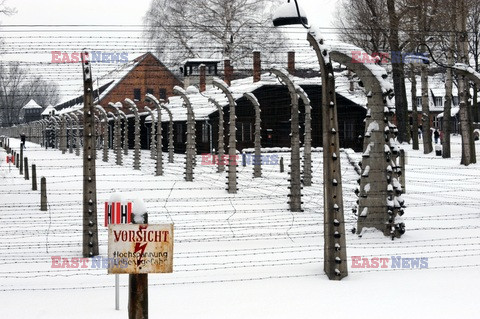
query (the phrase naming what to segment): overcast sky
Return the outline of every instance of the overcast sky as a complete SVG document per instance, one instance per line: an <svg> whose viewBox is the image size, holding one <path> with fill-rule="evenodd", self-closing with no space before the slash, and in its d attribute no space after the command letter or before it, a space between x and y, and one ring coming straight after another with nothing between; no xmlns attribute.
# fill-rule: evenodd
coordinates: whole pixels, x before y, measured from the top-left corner
<svg viewBox="0 0 480 319"><path fill-rule="evenodd" d="M6 0L7 6L16 7L17 13L11 16L1 16L0 20L4 26L1 31L5 41L0 56L0 60L17 61L35 63L28 66L36 73L45 73L44 77L52 80L60 84L62 100L78 93L77 88L81 82L79 65L52 64L48 65L52 58L52 51L77 51L83 48L90 50L103 50L107 47L114 52L128 52L129 61L148 50L153 51L144 41L141 36L143 18L150 5L151 0L84 0L77 1L59 0ZM310 23L322 27L331 27L331 20L337 0L298 0L299 5L306 11ZM116 28L112 27L91 27L92 33L78 32L89 28L83 27L59 27L55 28L41 27L8 27L8 25L131 25L127 27ZM106 73L117 65L100 63L95 65L94 74L101 75ZM315 63L316 59L304 37L297 33L300 42L313 57ZM298 63L302 62L300 55L298 55ZM112 28L116 32L109 32Z"/></svg>
<svg viewBox="0 0 480 319"><path fill-rule="evenodd" d="M55 0L7 0L7 5L12 6L17 8L18 13L10 17L2 17L3 24L142 24L142 18L149 6L151 0L85 0L77 1ZM325 27L329 27L333 10L337 0L298 0L299 5L304 8L311 21L320 26Z"/></svg>

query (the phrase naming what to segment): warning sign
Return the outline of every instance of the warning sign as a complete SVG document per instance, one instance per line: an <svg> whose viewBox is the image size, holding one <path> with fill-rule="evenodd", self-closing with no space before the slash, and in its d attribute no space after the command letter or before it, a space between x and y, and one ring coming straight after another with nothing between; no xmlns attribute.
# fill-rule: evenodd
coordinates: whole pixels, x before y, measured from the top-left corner
<svg viewBox="0 0 480 319"><path fill-rule="evenodd" d="M108 227L108 251L109 263L108 274L131 274L154 273L173 273L173 224L149 225L151 224L110 224Z"/></svg>

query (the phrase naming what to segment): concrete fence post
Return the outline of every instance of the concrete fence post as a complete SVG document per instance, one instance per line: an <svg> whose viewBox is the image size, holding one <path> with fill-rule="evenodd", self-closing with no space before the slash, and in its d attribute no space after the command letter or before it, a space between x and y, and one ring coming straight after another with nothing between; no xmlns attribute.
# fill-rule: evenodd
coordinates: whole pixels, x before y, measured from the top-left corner
<svg viewBox="0 0 480 319"><path fill-rule="evenodd" d="M195 126L194 115L192 107L186 91L182 88L178 86L174 86L174 93L180 95L184 102L184 106L186 107L187 111L187 131L186 152L185 175L185 181L193 181L193 170L196 152L194 126Z"/></svg>
<svg viewBox="0 0 480 319"><path fill-rule="evenodd" d="M135 117L134 138L134 157L133 166L134 170L140 170L141 156L140 133L141 135L140 128L140 118L138 113L138 109L135 103L131 100L127 98L125 101L129 106L131 111L133 112Z"/></svg>
<svg viewBox="0 0 480 319"><path fill-rule="evenodd" d="M228 161L228 175L227 177L228 193L233 194L237 193L237 170L236 129L236 103L230 90L227 84L223 81L219 79L213 79L213 85L221 90L226 96L228 100L229 104L229 130ZM218 159L221 161L223 159Z"/></svg>
<svg viewBox="0 0 480 319"><path fill-rule="evenodd" d="M217 163L217 172L222 172L225 170L224 159L225 152L224 143L224 116L223 107L214 99L209 97L209 101L216 106L217 109L219 114L218 133L218 140Z"/></svg>
<svg viewBox="0 0 480 319"><path fill-rule="evenodd" d="M304 125L305 129L304 138L304 156L303 179L303 186L311 186L312 182L312 165L311 144L312 140L311 133L311 106L310 101L307 94L301 87L297 87L297 92L303 102L305 110L305 116Z"/></svg>
<svg viewBox="0 0 480 319"><path fill-rule="evenodd" d="M257 178L262 176L262 168L261 145L261 112L260 105L256 97L251 93L244 93L244 97L250 101L254 107L255 113L255 120L254 143L254 149L255 149L254 153L253 166L254 167L253 178Z"/></svg>
<svg viewBox="0 0 480 319"><path fill-rule="evenodd" d="M296 91L297 85L294 84L286 70L272 69L271 71L286 85L290 94L291 102L291 147L290 180L290 189L289 200L290 210L293 212L302 212L301 205L301 186L300 163L300 143L299 122L298 95Z"/></svg>

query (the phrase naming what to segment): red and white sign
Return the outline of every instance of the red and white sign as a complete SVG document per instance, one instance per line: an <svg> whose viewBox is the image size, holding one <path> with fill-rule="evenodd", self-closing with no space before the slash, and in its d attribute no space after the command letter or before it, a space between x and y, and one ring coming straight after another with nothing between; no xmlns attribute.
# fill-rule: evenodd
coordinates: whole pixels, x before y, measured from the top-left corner
<svg viewBox="0 0 480 319"><path fill-rule="evenodd" d="M145 224L113 225L108 226L108 257L111 265L108 269L108 274L129 274L162 273L169 273L173 272L173 261L174 229L173 224L163 224L157 225Z"/></svg>
<svg viewBox="0 0 480 319"><path fill-rule="evenodd" d="M131 223L132 207L132 202L125 203L117 202L105 202L105 228L110 224L127 224Z"/></svg>

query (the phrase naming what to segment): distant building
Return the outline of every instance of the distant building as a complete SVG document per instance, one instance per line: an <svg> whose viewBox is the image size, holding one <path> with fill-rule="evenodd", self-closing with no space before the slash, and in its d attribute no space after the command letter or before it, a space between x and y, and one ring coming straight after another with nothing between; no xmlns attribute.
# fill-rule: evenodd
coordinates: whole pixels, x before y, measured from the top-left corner
<svg viewBox="0 0 480 319"><path fill-rule="evenodd" d="M200 82L200 65L205 65L206 81L207 86L212 83L213 77L218 76L218 63L220 63L220 60L212 59L207 59L197 58L195 59L188 59L183 62L183 67L181 70L183 74L184 78L184 83L185 87L192 86L199 86Z"/></svg>
<svg viewBox="0 0 480 319"><path fill-rule="evenodd" d="M173 86L183 86L183 82L160 61L156 56L149 52L140 56L103 76L94 80L94 94L95 104L101 105L108 111L112 111L108 105L109 102L123 102L127 98L138 102L139 111L143 111L145 94L149 93L161 99L166 99L173 94ZM77 97L54 106L56 110L62 112L83 108L83 87ZM126 107L123 111L128 114L130 112Z"/></svg>
<svg viewBox="0 0 480 319"><path fill-rule="evenodd" d="M41 114L41 118L44 119L49 117L52 116L56 115L56 110L53 105L48 105L43 111Z"/></svg>
<svg viewBox="0 0 480 319"><path fill-rule="evenodd" d="M428 95L430 118L430 127L442 130L443 128L443 118L446 92L445 89L445 83L444 74L436 74L432 76L428 76ZM451 114L452 118L451 123L451 129L453 133L459 133L459 120L458 116L459 106L458 92L456 87L453 85L452 94ZM419 126L422 122L422 114L421 79L419 75L415 78L417 83L416 88L416 95L415 99L417 107ZM410 124L412 124L413 120L411 116L412 112L412 96L411 92L412 84L411 79L407 78L405 82L407 96L408 110L410 117Z"/></svg>
<svg viewBox="0 0 480 319"><path fill-rule="evenodd" d="M20 121L26 123L38 120L42 119L41 118L41 114L43 110L43 108L36 103L32 98L26 105L21 108L20 113Z"/></svg>
<svg viewBox="0 0 480 319"><path fill-rule="evenodd" d="M274 76L269 74L261 74L260 81L254 82L252 77L232 81L229 88L232 93L236 103L236 129L237 150L254 147L254 130L255 114L253 105L242 94L248 92L254 94L260 103L261 115L261 139L262 147L290 147L291 118L291 104L288 88ZM224 117L225 145L228 145L229 105L224 95L215 88L207 88L203 93L189 86L187 90L194 111L196 123L196 144L198 153L210 153L211 149L218 149L218 133L219 113L216 107L208 101L208 97L214 98L223 108ZM343 75L339 75L336 96L338 111L339 137L341 147L350 148L360 151L364 140L358 137L364 135L364 120L366 113L366 98L357 96L348 89L349 83ZM303 88L308 95L312 106L312 147L322 147L321 106L321 78L314 78L308 79L295 77L294 82ZM174 137L175 152L185 153L186 131L186 110L180 97L176 96L169 99L169 106L173 114L174 126ZM300 98L299 103L300 137L303 145L305 108ZM164 149L167 145L166 135L164 136ZM162 130L166 133L167 127L165 122ZM162 121L166 122L168 118L162 115Z"/></svg>

